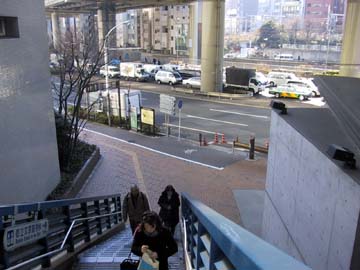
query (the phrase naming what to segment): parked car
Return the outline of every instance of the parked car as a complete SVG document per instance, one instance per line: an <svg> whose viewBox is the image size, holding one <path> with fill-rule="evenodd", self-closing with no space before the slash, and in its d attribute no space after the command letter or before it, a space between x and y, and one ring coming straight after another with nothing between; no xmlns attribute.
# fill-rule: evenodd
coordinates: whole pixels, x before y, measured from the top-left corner
<svg viewBox="0 0 360 270"><path fill-rule="evenodd" d="M273 87L274 86L282 85L286 84L289 80L298 80L298 79L294 73L282 72L275 72L271 71L273 72L269 72L267 78L268 76L268 81L269 85Z"/></svg>
<svg viewBox="0 0 360 270"><path fill-rule="evenodd" d="M165 83L170 85L177 84L182 82L182 79L179 73L177 72L168 71L164 70L159 70L155 75L155 80L158 84Z"/></svg>
<svg viewBox="0 0 360 270"><path fill-rule="evenodd" d="M201 86L201 77L193 77L182 81L183 85L184 85L188 88L200 88Z"/></svg>
<svg viewBox="0 0 360 270"><path fill-rule="evenodd" d="M120 75L120 70L118 66L116 66L108 65L108 71L106 71L106 66L102 66L100 69L100 75L104 76L105 77L107 73L109 78L119 77Z"/></svg>
<svg viewBox="0 0 360 270"><path fill-rule="evenodd" d="M179 70L178 71L178 72L181 76L183 79L188 79L194 77L200 77L201 75L201 71L199 70L183 69Z"/></svg>
<svg viewBox="0 0 360 270"><path fill-rule="evenodd" d="M312 96L320 96L320 93L316 85L309 79L301 79L297 80L290 80L286 83L289 85L296 85L301 87L305 87L310 89L312 93Z"/></svg>
<svg viewBox="0 0 360 270"><path fill-rule="evenodd" d="M284 84L286 85L282 85L275 87L269 89L269 94L273 94L276 98L285 97L292 98L296 98L302 101L303 100L307 99L312 96L312 90L306 87L295 86L297 85L292 85Z"/></svg>

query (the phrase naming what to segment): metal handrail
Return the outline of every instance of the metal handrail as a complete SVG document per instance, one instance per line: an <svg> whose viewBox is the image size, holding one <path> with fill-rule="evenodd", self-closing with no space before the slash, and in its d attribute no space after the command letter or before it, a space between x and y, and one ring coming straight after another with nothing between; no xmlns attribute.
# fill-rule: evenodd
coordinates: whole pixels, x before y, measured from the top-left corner
<svg viewBox="0 0 360 270"><path fill-rule="evenodd" d="M118 214L121 214L121 211L117 211L110 214L105 214L96 216L81 218L74 219L71 224L68 230L60 247L60 248L57 249L53 251L51 251L45 254L43 254L28 260L15 265L5 269L7 270L11 270L16 269L20 267L24 266L30 263L40 259L59 252L63 250L66 242L70 234L70 233L74 226L76 222L80 221L84 221L86 220L99 218L103 217L110 216Z"/></svg>

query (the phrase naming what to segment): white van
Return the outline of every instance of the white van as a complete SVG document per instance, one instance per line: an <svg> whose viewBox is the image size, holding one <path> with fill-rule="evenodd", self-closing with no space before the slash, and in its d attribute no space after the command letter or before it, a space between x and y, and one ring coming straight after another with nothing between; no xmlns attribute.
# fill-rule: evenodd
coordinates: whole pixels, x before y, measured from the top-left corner
<svg viewBox="0 0 360 270"><path fill-rule="evenodd" d="M293 61L294 59L293 55L291 54L277 54L279 55L275 55L274 59L276 60L285 61Z"/></svg>
<svg viewBox="0 0 360 270"><path fill-rule="evenodd" d="M151 64L144 64L143 67L144 71L149 74L152 79L154 79L155 75L158 71L162 69L162 66L161 65Z"/></svg>
<svg viewBox="0 0 360 270"><path fill-rule="evenodd" d="M272 87L274 86L288 84L286 83L290 80L298 80L298 79L294 73L282 72L269 72L267 76L269 85Z"/></svg>
<svg viewBox="0 0 360 270"><path fill-rule="evenodd" d="M174 72L163 70L159 70L155 75L155 80L158 84L165 83L171 85L175 84L182 83L182 79L179 73L178 72Z"/></svg>

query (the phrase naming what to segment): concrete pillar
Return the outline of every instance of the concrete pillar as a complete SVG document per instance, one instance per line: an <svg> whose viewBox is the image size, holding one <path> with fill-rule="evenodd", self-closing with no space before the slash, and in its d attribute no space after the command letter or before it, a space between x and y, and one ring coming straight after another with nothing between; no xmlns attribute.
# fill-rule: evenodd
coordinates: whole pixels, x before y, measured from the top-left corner
<svg viewBox="0 0 360 270"><path fill-rule="evenodd" d="M189 13L190 20L189 21L189 42L188 46L189 50L189 57L190 63L194 64L198 64L198 56L199 58L198 51L198 2L195 2L190 4Z"/></svg>
<svg viewBox="0 0 360 270"><path fill-rule="evenodd" d="M360 77L360 15L360 0L348 0L347 4L346 15L345 28L343 38L343 42L341 58L341 63L340 74L343 76L356 77Z"/></svg>
<svg viewBox="0 0 360 270"><path fill-rule="evenodd" d="M59 18L57 13L53 12L54 13L51 13L52 32L52 36L53 46L55 50L56 50L60 49L59 44L60 46L60 38L61 40L60 31Z"/></svg>
<svg viewBox="0 0 360 270"><path fill-rule="evenodd" d="M201 79L201 91L209 92L214 91L222 91L223 58L224 40L224 26L225 4L225 0L204 0L202 8L203 13L202 28L201 71L202 74Z"/></svg>
<svg viewBox="0 0 360 270"><path fill-rule="evenodd" d="M116 19L116 15L115 6L110 0L105 0L103 3L98 6L97 15L98 28L98 32L99 48L103 47L104 38L111 28L115 26ZM117 46L116 45L116 31L113 31L109 36L107 40L107 46L108 48Z"/></svg>

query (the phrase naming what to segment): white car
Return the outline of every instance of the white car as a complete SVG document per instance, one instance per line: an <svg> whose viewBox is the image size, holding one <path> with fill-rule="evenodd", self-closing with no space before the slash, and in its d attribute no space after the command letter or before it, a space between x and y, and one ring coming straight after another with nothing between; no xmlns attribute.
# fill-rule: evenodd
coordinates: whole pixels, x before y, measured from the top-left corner
<svg viewBox="0 0 360 270"><path fill-rule="evenodd" d="M119 77L120 75L120 68L117 66L108 65L108 72L106 71L106 67L104 66L103 65L100 69L100 75L104 76L105 77L107 73L109 78Z"/></svg>
<svg viewBox="0 0 360 270"><path fill-rule="evenodd" d="M182 81L182 79L179 73L178 72L174 72L163 70L159 70L155 75L155 81L159 84L163 83L171 85L181 83Z"/></svg>
<svg viewBox="0 0 360 270"><path fill-rule="evenodd" d="M320 93L318 89L314 83L313 83L311 79L307 80L308 79L300 79L298 80L290 80L286 83L289 85L294 85L304 87L310 89L312 93L312 96L317 97L315 96L320 96Z"/></svg>
<svg viewBox="0 0 360 270"><path fill-rule="evenodd" d="M269 72L267 76L269 85L273 87L274 86L282 85L286 84L289 80L298 80L298 79L294 73L284 72Z"/></svg>
<svg viewBox="0 0 360 270"><path fill-rule="evenodd" d="M184 85L188 88L200 88L201 86L201 77L193 77L182 81L183 85Z"/></svg>

